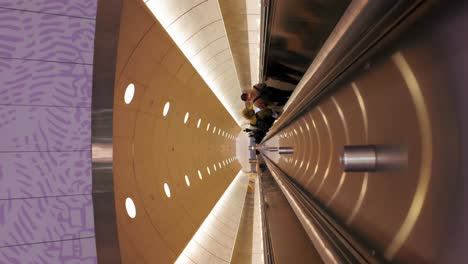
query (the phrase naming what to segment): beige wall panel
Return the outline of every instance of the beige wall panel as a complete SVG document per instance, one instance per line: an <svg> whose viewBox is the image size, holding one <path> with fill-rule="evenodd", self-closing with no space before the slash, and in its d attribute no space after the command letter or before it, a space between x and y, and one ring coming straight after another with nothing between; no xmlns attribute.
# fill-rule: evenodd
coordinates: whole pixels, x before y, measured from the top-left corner
<svg viewBox="0 0 468 264"><path fill-rule="evenodd" d="M122 9L118 51L117 50L118 58L116 67L116 71L117 77L121 73L133 51L137 46L138 43L144 36L154 22L153 18L150 16L138 16L138 14L141 10L140 6L134 4L128 1L123 1L123 5ZM134 27L137 23L140 27Z"/></svg>
<svg viewBox="0 0 468 264"><path fill-rule="evenodd" d="M118 57L118 66L114 98L114 170L117 216L123 263L170 263L174 261L192 237L241 167L235 162L218 167L218 163L235 155L235 140L218 134L218 129L234 135L240 132L240 128L178 48L140 0L125 0L121 27ZM132 197L137 209L137 214L134 219L130 218L125 209L125 201L126 197ZM123 100L126 88L130 82L136 87L133 99L128 106ZM171 102L167 116L163 116L163 107L167 101ZM169 184L171 195L169 199L166 195L164 189L165 182ZM190 113L188 122L184 125L184 119L186 112ZM186 185L184 175L189 175L190 187ZM221 229L227 227L220 225L215 235L220 235ZM202 171L203 179L198 178L197 170ZM198 118L202 119L201 127L197 128ZM206 126L210 122L210 130L206 132ZM214 125L217 129L215 133L212 132ZM211 175L207 172L207 165L210 169ZM216 164L216 172L212 164Z"/></svg>

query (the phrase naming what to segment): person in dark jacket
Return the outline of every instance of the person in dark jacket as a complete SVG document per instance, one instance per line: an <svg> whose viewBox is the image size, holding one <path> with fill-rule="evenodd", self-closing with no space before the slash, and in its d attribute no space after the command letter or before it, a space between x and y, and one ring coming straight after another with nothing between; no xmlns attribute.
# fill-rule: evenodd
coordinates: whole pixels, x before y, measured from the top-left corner
<svg viewBox="0 0 468 264"><path fill-rule="evenodd" d="M265 109L269 106L281 106L285 104L289 98L293 91L288 91L282 90L267 86L265 83L260 83L255 85L254 85L252 91L241 94L241 99L246 102L251 102L256 107L261 109Z"/></svg>

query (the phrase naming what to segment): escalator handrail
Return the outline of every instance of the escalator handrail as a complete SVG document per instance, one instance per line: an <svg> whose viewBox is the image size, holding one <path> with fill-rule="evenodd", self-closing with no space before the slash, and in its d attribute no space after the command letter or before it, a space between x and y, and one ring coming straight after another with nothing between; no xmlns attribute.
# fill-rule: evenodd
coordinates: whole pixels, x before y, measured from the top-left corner
<svg viewBox="0 0 468 264"><path fill-rule="evenodd" d="M277 119L265 137L262 142L266 141L301 115L301 113L320 99L322 95L347 74L356 70L374 53L387 41L395 37L391 33L397 34L407 26L404 21L414 21L408 18L412 15L417 17L424 13L422 10L430 9L431 1L420 0L414 1L407 0L391 1L368 1L356 0L351 2L347 9L297 86L284 108L282 115Z"/></svg>
<svg viewBox="0 0 468 264"><path fill-rule="evenodd" d="M282 191L305 230L325 263L386 263L383 257L357 239L345 228L341 226L334 219L303 191L275 164L265 155L262 155L273 177Z"/></svg>

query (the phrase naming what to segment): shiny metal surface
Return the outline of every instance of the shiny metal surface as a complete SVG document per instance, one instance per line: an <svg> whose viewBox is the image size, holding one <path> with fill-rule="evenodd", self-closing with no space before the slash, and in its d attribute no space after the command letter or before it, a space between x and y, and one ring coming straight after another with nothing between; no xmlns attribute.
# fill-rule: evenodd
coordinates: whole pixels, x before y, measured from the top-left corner
<svg viewBox="0 0 468 264"><path fill-rule="evenodd" d="M344 172L372 172L377 170L377 155L375 146L371 145L367 145L365 146L345 146L341 155L340 158L343 168Z"/></svg>
<svg viewBox="0 0 468 264"><path fill-rule="evenodd" d="M240 126L243 121L240 111L244 108L244 104L239 98L241 92L241 88L231 43L227 33L223 15L220 8L219 1L215 0L201 0L197 1L187 0L180 1L166 0L147 0L145 4L168 33L183 54L190 62L209 87ZM236 38L232 34L231 38ZM234 25L241 26L237 25L234 21Z"/></svg>
<svg viewBox="0 0 468 264"><path fill-rule="evenodd" d="M99 0L96 24L96 31L93 76L92 105L92 122L91 126L93 194L94 221L96 233L96 245L99 263L121 263L120 247L118 238L116 214L114 200L113 161L113 124L114 86L117 56L117 49L120 27L120 18L122 6L122 0Z"/></svg>
<svg viewBox="0 0 468 264"><path fill-rule="evenodd" d="M466 204L466 169L463 161L466 157L466 89L468 81L462 69L466 68L468 40L462 33L468 20L468 7L467 3L441 2L432 9L424 4L415 10L415 16L406 16L410 27L399 28L399 34L390 34L385 45L379 47L380 53L366 53L357 60L365 59L365 63L342 74L339 81L327 81L316 76L304 81L304 85L316 89L323 84L328 90L316 90L317 94L311 93L297 94L301 99L290 103L300 114L290 120L289 109L283 114L285 120L264 144L277 144L295 148L295 154L283 157L273 152L264 152L296 183L325 208L333 213L334 217L384 257L388 261L403 263L453 263L466 262L467 254L460 249L467 245L466 217L463 212ZM371 144L375 146L376 172L343 172L339 157L345 146L361 146ZM332 55L328 65L341 61ZM300 110L302 102L309 107ZM378 170L378 164L387 165Z"/></svg>
<svg viewBox="0 0 468 264"><path fill-rule="evenodd" d="M283 172L267 158L265 160L272 175L303 227L321 258L324 263L348 263L352 264L357 263L385 263L381 256L377 255L369 248L354 238L341 227L322 209L311 199L308 199L298 187Z"/></svg>
<svg viewBox="0 0 468 264"><path fill-rule="evenodd" d="M264 203L265 227L265 236L267 237L265 247L266 263L287 264L293 263L298 264L304 264L311 263L318 264L323 263L319 253L320 248L315 248L308 235L304 230L303 226L297 217L294 210L289 204L287 197L282 192L281 187L277 184L271 171L267 169L260 177Z"/></svg>
<svg viewBox="0 0 468 264"><path fill-rule="evenodd" d="M306 108L317 101L321 94L337 85L345 76L349 76L350 72L363 69L367 63L366 59L358 59L367 53L374 54L385 44L378 44L379 41L385 43L390 41L404 29L408 29L409 25L400 22L412 14L417 17L425 13L432 5L433 1L411 1L401 0L396 2L382 1L372 1L358 0L351 2L335 27L308 68L300 82L296 87L287 104L283 113L267 134L266 139L286 126L288 122L299 116ZM414 22L415 18L411 18L409 23Z"/></svg>
<svg viewBox="0 0 468 264"><path fill-rule="evenodd" d="M273 152L278 151L278 147L267 147L267 150Z"/></svg>
<svg viewBox="0 0 468 264"><path fill-rule="evenodd" d="M267 1L270 5L270 12L266 37L266 42L263 75L264 80L281 88L294 88L302 77L311 63L317 55L321 47L330 34L341 16L351 1L347 0L312 1L308 0L274 0Z"/></svg>
<svg viewBox="0 0 468 264"><path fill-rule="evenodd" d="M408 154L406 148L402 146L380 145L355 145L353 146L344 146L343 151L340 156L340 161L345 172L364 172L387 171L401 171L407 168L408 162Z"/></svg>
<svg viewBox="0 0 468 264"><path fill-rule="evenodd" d="M281 154L293 154L294 152L294 148L290 147L278 147L278 153Z"/></svg>

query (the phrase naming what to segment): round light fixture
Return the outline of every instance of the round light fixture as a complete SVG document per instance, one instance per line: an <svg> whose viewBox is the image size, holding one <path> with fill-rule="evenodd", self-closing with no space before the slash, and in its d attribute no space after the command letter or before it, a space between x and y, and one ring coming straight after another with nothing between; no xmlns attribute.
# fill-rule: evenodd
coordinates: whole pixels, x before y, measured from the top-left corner
<svg viewBox="0 0 468 264"><path fill-rule="evenodd" d="M167 197L169 198L171 197L171 193L169 185L166 183L164 183L164 190Z"/></svg>
<svg viewBox="0 0 468 264"><path fill-rule="evenodd" d="M189 118L189 113L188 111L185 115L184 120L184 124L186 124Z"/></svg>
<svg viewBox="0 0 468 264"><path fill-rule="evenodd" d="M135 218L136 216L136 209L135 205L133 201L130 197L127 197L125 201L125 205L127 213L130 218Z"/></svg>
<svg viewBox="0 0 468 264"><path fill-rule="evenodd" d="M166 102L165 106L164 104L163 112L163 116L167 116L168 113L170 108L170 102Z"/></svg>
<svg viewBox="0 0 468 264"><path fill-rule="evenodd" d="M127 87L124 94L124 100L126 104L130 104L134 96L135 91L135 87L133 83L130 83Z"/></svg>

